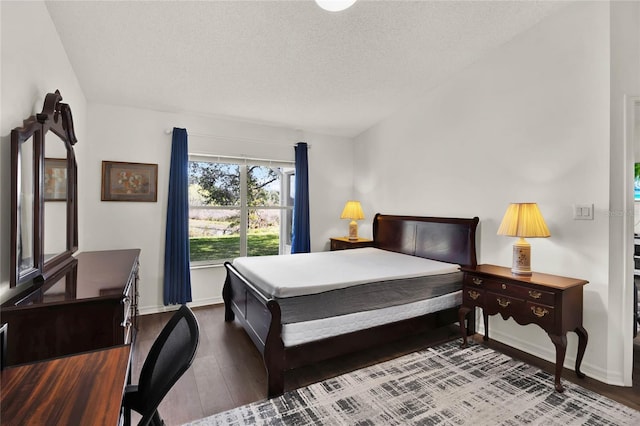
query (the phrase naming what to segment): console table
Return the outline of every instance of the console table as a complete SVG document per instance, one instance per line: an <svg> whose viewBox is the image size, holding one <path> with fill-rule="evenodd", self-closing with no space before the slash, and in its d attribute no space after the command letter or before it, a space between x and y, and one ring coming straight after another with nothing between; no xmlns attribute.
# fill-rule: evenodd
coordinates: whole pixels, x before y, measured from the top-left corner
<svg viewBox="0 0 640 426"><path fill-rule="evenodd" d="M0 313L0 323L8 323L7 344L7 365L14 365L134 342L137 314L139 249L116 250L84 252L77 255L77 273L71 275L46 288L37 288L15 301L4 304Z"/></svg>
<svg viewBox="0 0 640 426"><path fill-rule="evenodd" d="M118 425L123 394L129 370L131 349L130 345L122 345L100 350L7 368L1 372L0 378L2 382L0 407L3 425L63 425Z"/></svg>
<svg viewBox="0 0 640 426"><path fill-rule="evenodd" d="M461 267L464 273L463 290L463 303L459 310L460 325L463 338L463 347L467 346L467 336L464 321L466 314L477 307L482 308L485 331L484 340L488 340L488 315L500 314L505 320L511 317L520 325L536 324L546 331L556 348L555 389L559 392L565 391L560 380L565 357L567 343L566 332L575 331L579 339L575 368L576 374L581 378L586 377L580 370L588 339L588 335L582 324L583 310L583 287L589 281L535 272L529 276L513 274L509 268L494 265L484 264L476 267Z"/></svg>

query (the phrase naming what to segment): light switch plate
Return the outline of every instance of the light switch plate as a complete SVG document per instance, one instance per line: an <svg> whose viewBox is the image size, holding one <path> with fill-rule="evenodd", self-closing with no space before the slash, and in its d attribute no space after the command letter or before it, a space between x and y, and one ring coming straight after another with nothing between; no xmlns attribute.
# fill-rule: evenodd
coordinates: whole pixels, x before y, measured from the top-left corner
<svg viewBox="0 0 640 426"><path fill-rule="evenodd" d="M593 214L594 214L594 204L573 204L573 220L593 220L594 218Z"/></svg>

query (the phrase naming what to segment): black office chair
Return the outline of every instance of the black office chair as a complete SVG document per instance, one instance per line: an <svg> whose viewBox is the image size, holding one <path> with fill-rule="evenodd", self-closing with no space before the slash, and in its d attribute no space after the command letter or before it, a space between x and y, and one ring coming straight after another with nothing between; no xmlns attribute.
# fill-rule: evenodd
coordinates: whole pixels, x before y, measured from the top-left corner
<svg viewBox="0 0 640 426"><path fill-rule="evenodd" d="M126 387L123 402L125 410L125 422L130 423L130 410L134 410L143 416L138 425L164 425L157 409L161 401L177 381L191 365L195 355L199 340L199 326L193 313L186 305L182 305L165 326L151 348L143 364L138 385L131 385Z"/></svg>

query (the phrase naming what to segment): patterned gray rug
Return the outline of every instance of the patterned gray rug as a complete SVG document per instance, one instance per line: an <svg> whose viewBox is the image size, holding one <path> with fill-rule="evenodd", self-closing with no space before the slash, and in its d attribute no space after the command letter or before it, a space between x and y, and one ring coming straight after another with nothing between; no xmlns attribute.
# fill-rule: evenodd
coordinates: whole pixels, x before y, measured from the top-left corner
<svg viewBox="0 0 640 426"><path fill-rule="evenodd" d="M278 398L254 403L196 421L189 425L450 425L640 425L640 412L564 380L565 391L562 395L554 391L552 375L481 345L473 345L466 349L459 349L459 341L453 341L289 392Z"/></svg>

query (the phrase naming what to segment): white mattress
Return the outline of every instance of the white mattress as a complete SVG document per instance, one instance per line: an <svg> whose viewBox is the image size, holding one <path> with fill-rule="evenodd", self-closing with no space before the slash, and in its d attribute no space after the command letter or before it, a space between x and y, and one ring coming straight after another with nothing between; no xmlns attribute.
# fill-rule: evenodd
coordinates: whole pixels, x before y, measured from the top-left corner
<svg viewBox="0 0 640 426"><path fill-rule="evenodd" d="M408 304L361 312L323 319L287 324L283 324L281 333L285 348L334 336L348 333L419 316L457 306L462 303L462 291L461 290L441 296Z"/></svg>
<svg viewBox="0 0 640 426"><path fill-rule="evenodd" d="M244 257L234 259L233 266L266 295L278 298L284 298L318 293L366 283L458 272L459 265L432 260L374 248L361 248L348 250L287 255Z"/></svg>

